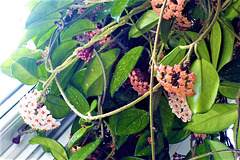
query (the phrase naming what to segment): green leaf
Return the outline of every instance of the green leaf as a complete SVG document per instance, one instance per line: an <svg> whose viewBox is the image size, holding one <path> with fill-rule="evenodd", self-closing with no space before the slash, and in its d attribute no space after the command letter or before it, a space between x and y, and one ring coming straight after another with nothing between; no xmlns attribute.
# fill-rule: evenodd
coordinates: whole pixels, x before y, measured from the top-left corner
<svg viewBox="0 0 240 160"><path fill-rule="evenodd" d="M92 126L86 126L85 128L81 128L77 131L76 131L69 141L67 145L68 150L72 150L71 149L74 145L75 144L85 135L86 135L87 132L92 129Z"/></svg>
<svg viewBox="0 0 240 160"><path fill-rule="evenodd" d="M113 3L112 2L108 2L102 9L102 10L99 11L95 20L95 24L96 24L104 18L110 14L111 8Z"/></svg>
<svg viewBox="0 0 240 160"><path fill-rule="evenodd" d="M115 127L116 127L115 129L116 135L127 135L139 133L141 131L148 125L149 121L149 119L148 112L147 112L143 110L132 108L133 109L129 109L120 113L118 117L117 123Z"/></svg>
<svg viewBox="0 0 240 160"><path fill-rule="evenodd" d="M197 147L196 152L196 154L197 156L210 152L209 143L208 145L207 141L203 141L205 142L201 144ZM210 156L205 156L207 157L200 158L199 160L210 160Z"/></svg>
<svg viewBox="0 0 240 160"><path fill-rule="evenodd" d="M33 9L30 14L26 22L26 26L27 30L28 28L31 24L35 23L44 19L50 15L51 15L65 8L66 8L71 5L74 1L75 0L65 0L61 1L47 0L41 0Z"/></svg>
<svg viewBox="0 0 240 160"><path fill-rule="evenodd" d="M238 13L236 10L238 10L239 12L240 8L240 1L238 0L237 1L233 3L228 7L227 8L225 11L225 16L224 17L230 20L232 20L240 15Z"/></svg>
<svg viewBox="0 0 240 160"><path fill-rule="evenodd" d="M93 100L90 107L90 112L89 110L90 113L97 107L98 103L98 101L97 100Z"/></svg>
<svg viewBox="0 0 240 160"><path fill-rule="evenodd" d="M231 149L222 143L217 141L209 140L207 140L207 143L210 145L211 151L225 150L229 149L229 150ZM221 152L213 154L214 159L219 160L233 160L235 159L232 152Z"/></svg>
<svg viewBox="0 0 240 160"><path fill-rule="evenodd" d="M46 98L45 104L53 117L59 119L64 117L67 116L70 111L70 109L66 103L63 99L59 97L54 95L48 94Z"/></svg>
<svg viewBox="0 0 240 160"><path fill-rule="evenodd" d="M138 30L139 28L139 30L143 33L145 33L152 28L157 25L159 17L156 12L152 10L149 10L141 16L136 23L136 25L138 28L138 29L135 27L136 26L132 26L129 32L129 38L136 38L142 35L141 34Z"/></svg>
<svg viewBox="0 0 240 160"><path fill-rule="evenodd" d="M79 150L73 154L70 158L70 160L84 160L95 151L100 144L101 142L101 138L98 139L94 142L92 142L84 146Z"/></svg>
<svg viewBox="0 0 240 160"><path fill-rule="evenodd" d="M174 65L179 63L184 57L185 53L186 52L182 50L178 47L175 48L160 61L159 63L165 65L165 66L169 65L170 66L174 66Z"/></svg>
<svg viewBox="0 0 240 160"><path fill-rule="evenodd" d="M67 57L71 55L73 50L76 46L78 43L78 41L74 40L69 40L71 41L67 41L61 44L57 47L53 53L51 59L52 57L52 62L53 68L55 68L63 62Z"/></svg>
<svg viewBox="0 0 240 160"><path fill-rule="evenodd" d="M162 124L161 124L164 135L167 136L170 132L172 128L174 122L175 116L172 112L172 111L168 103L168 100L163 96L161 96L160 103L159 112L160 112Z"/></svg>
<svg viewBox="0 0 240 160"><path fill-rule="evenodd" d="M167 45L168 39L169 34L170 34L172 22L173 21L169 20L162 19L162 22L160 28L161 41L166 45ZM159 19L159 16L158 17Z"/></svg>
<svg viewBox="0 0 240 160"><path fill-rule="evenodd" d="M208 49L204 40L204 39L200 41L198 45L197 49L201 57L202 58L203 58L209 62L210 62L210 58L209 54ZM186 35L193 41L197 39L199 35L197 35L199 34L194 32L188 31L186 31Z"/></svg>
<svg viewBox="0 0 240 160"><path fill-rule="evenodd" d="M38 74L39 80L46 81L47 80L49 76L49 71L48 73L45 67L45 62L43 63L42 64L38 66Z"/></svg>
<svg viewBox="0 0 240 160"><path fill-rule="evenodd" d="M152 154L151 145L148 141L148 138L152 137L151 136L149 131L145 131L140 137L137 143L135 150L135 156L148 156ZM157 137L156 139L155 137L156 142L155 147L156 149L155 154L159 154L163 148L164 144L163 143L163 137L161 133L159 133Z"/></svg>
<svg viewBox="0 0 240 160"><path fill-rule="evenodd" d="M88 64L87 68L86 73L84 76L82 87L85 93L89 96L97 96L102 94L104 86L104 81L102 68L100 63L97 57L95 55L95 58ZM108 51L101 54L100 55L102 61L105 69L107 80L107 85L109 80L109 75L113 64L117 58L120 51L120 50L116 48Z"/></svg>
<svg viewBox="0 0 240 160"><path fill-rule="evenodd" d="M1 64L1 72L10 77L14 78L14 77L11 72L11 64L15 61L11 58L10 58L6 60Z"/></svg>
<svg viewBox="0 0 240 160"><path fill-rule="evenodd" d="M90 108L89 105L87 101L84 97L77 89L70 85L68 85L65 92L72 105L76 106L75 107L80 113L85 114L89 111Z"/></svg>
<svg viewBox="0 0 240 160"><path fill-rule="evenodd" d="M196 85L194 88L196 95L192 97L187 97L188 103L193 113L203 113L209 111L213 104L214 104L217 94L220 80L218 75L214 67L207 60L203 59L197 59L192 65L190 69L190 71L194 73L197 76L194 82Z"/></svg>
<svg viewBox="0 0 240 160"><path fill-rule="evenodd" d="M129 3L128 1L127 7L132 7L140 5L145 2L147 1L145 0L129 0Z"/></svg>
<svg viewBox="0 0 240 160"><path fill-rule="evenodd" d="M42 35L40 33L37 37L37 39L38 39L36 47L38 48L42 46L43 44L44 46L44 43L48 41L56 28L56 26L53 27L49 30L48 28L47 32Z"/></svg>
<svg viewBox="0 0 240 160"><path fill-rule="evenodd" d="M112 17L115 21L119 22L121 15L126 6L127 6L128 0L114 0L113 5L112 5L110 13Z"/></svg>
<svg viewBox="0 0 240 160"><path fill-rule="evenodd" d="M240 83L240 58L236 58L238 59L235 59L229 62L225 65L223 66L219 72L219 75L221 79L226 81Z"/></svg>
<svg viewBox="0 0 240 160"><path fill-rule="evenodd" d="M240 83L236 83L224 81L220 83L219 92L224 96L231 99L235 99L237 95L238 91L240 88Z"/></svg>
<svg viewBox="0 0 240 160"><path fill-rule="evenodd" d="M24 47L20 47L22 48L19 48L11 54L11 58L15 60L16 60L21 57L26 57L34 59L37 61L41 59L42 51L38 50L34 50Z"/></svg>
<svg viewBox="0 0 240 160"><path fill-rule="evenodd" d="M18 59L13 63L12 63L11 67L12 75L21 82L27 85L32 85L37 83L38 81L38 70L36 62L34 59L25 57L22 57Z"/></svg>
<svg viewBox="0 0 240 160"><path fill-rule="evenodd" d="M222 25L221 24L222 34L222 39L221 50L219 62L218 67L218 71L227 63L232 59L232 57L234 46L235 37ZM227 24L228 27L233 31L234 31L234 29L230 21L226 19L222 19L225 24Z"/></svg>
<svg viewBox="0 0 240 160"><path fill-rule="evenodd" d="M33 23L27 27L27 31L24 36L21 40L19 44L19 46L20 46L27 42L36 36L40 35L40 34L48 32L48 30L50 30L55 26L54 22L59 20L61 18L61 14L56 12L57 13L54 13L46 17L45 18L35 22L36 23Z"/></svg>
<svg viewBox="0 0 240 160"><path fill-rule="evenodd" d="M91 20L87 19L80 19L80 20L76 22L66 29L67 30L63 33L61 38L64 39L70 39L75 36L81 34L92 30L95 29L95 25L94 24Z"/></svg>
<svg viewBox="0 0 240 160"><path fill-rule="evenodd" d="M58 74L58 80L63 90L65 90L66 87L71 78L74 73L76 68L77 68L79 61L77 61L66 68ZM60 93L60 92L55 81L53 81L53 83L51 87L50 94L59 95Z"/></svg>
<svg viewBox="0 0 240 160"><path fill-rule="evenodd" d="M142 53L144 47L140 46L132 49L125 54L118 63L116 67L115 71L112 78L110 86L110 91L112 97L114 93L122 84L128 77L128 75L132 70L136 64Z"/></svg>
<svg viewBox="0 0 240 160"><path fill-rule="evenodd" d="M55 158L59 160L68 160L68 157L66 152L63 146L58 142L52 139L43 137L36 137L32 138L29 142L31 144L39 144L50 149L52 154L54 157Z"/></svg>
<svg viewBox="0 0 240 160"><path fill-rule="evenodd" d="M167 135L167 139L169 144L175 144L181 142L187 138L188 138L191 132L188 130L184 129L184 128L186 125L186 123L182 122L183 121L175 116L174 119L171 130L170 131ZM164 121L163 123L165 123Z"/></svg>
<svg viewBox="0 0 240 160"><path fill-rule="evenodd" d="M235 104L222 104L218 103L220 104L214 104L212 108L207 113L201 114L194 114L192 117L192 121L188 123L185 129L187 129L195 133L200 133L204 134L213 133L221 131L225 129L235 122L237 118L237 105Z"/></svg>
<svg viewBox="0 0 240 160"><path fill-rule="evenodd" d="M210 34L210 45L211 53L212 63L215 69L217 68L218 61L220 52L221 42L222 38L221 29L219 24L216 20L215 24L214 24Z"/></svg>
<svg viewBox="0 0 240 160"><path fill-rule="evenodd" d="M119 149L127 140L129 136L127 135L116 135L116 134L115 130L119 114L114 114L116 115L110 116L109 121L110 128L111 128L114 134L116 144L115 148L116 146L116 149Z"/></svg>
<svg viewBox="0 0 240 160"><path fill-rule="evenodd" d="M71 84L76 88L83 94L84 94L84 92L82 88L82 84L84 79L84 76L86 72L86 68L84 68L76 72L73 76L70 81Z"/></svg>

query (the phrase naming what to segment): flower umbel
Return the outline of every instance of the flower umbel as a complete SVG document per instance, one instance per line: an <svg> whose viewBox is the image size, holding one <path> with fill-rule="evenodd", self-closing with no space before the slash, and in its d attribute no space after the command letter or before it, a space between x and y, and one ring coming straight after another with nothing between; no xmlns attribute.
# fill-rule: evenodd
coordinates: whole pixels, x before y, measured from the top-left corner
<svg viewBox="0 0 240 160"><path fill-rule="evenodd" d="M22 117L25 123L32 127L33 129L38 130L36 129L47 131L45 130L49 130L57 128L60 124L60 123L55 121L57 120L51 116L50 112L44 104L38 102L39 98L40 98L41 92L36 89L31 93L29 93L22 98L18 104L19 109L19 113Z"/></svg>
<svg viewBox="0 0 240 160"><path fill-rule="evenodd" d="M171 108L173 113L179 118L181 118L183 122L187 122L191 121L192 112L188 104L187 103L186 97L178 97L176 93L169 93L169 104Z"/></svg>
<svg viewBox="0 0 240 160"><path fill-rule="evenodd" d="M171 92L176 93L178 97L186 97L186 94L188 97L192 97L196 94L193 90L193 89L195 86L195 84L193 83L196 77L197 76L193 73L190 73L188 69L188 68L179 65L175 65L174 67L167 66L166 68L163 64L159 64L161 65L157 68L157 79L167 92Z"/></svg>

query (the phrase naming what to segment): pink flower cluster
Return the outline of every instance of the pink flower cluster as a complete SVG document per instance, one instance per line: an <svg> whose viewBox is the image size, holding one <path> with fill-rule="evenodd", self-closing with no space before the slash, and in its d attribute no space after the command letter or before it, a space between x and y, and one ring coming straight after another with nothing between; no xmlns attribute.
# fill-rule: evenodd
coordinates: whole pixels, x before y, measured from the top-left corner
<svg viewBox="0 0 240 160"><path fill-rule="evenodd" d="M192 112L187 102L186 97L178 97L176 93L171 92L170 94L169 92L169 104L171 108L173 113L184 122L187 122L191 121L192 113Z"/></svg>
<svg viewBox="0 0 240 160"><path fill-rule="evenodd" d="M25 123L32 127L33 129L37 130L37 129L45 131L57 128L60 124L59 122L56 122L56 118L55 120L50 113L50 112L46 107L46 106L38 102L39 98L40 98L41 92L36 89L31 93L29 93L24 96L20 101L18 104L19 109L19 113L22 117Z"/></svg>
<svg viewBox="0 0 240 160"><path fill-rule="evenodd" d="M158 82L162 85L167 92L172 92L176 93L178 97L186 97L186 94L188 97L192 97L196 94L193 89L195 86L194 81L196 77L197 76L193 73L188 73L189 71L185 68L183 66L183 70L182 67L179 65L174 65L174 67L172 67L168 65L167 67L162 64L160 64L160 66L156 69L157 71L157 78Z"/></svg>
<svg viewBox="0 0 240 160"><path fill-rule="evenodd" d="M171 18L176 18L176 23L179 27L183 27L186 28L191 27L191 23L187 18L182 15L182 10L185 8L183 8L185 0L167 0L166 6L164 10L163 18L167 20L169 20ZM153 9L159 16L160 14L161 10L164 0L152 0L151 3Z"/></svg>
<svg viewBox="0 0 240 160"><path fill-rule="evenodd" d="M93 47L88 47L90 48L84 48L81 50L77 51L77 56L81 59L87 62L90 62L91 58L92 60Z"/></svg>

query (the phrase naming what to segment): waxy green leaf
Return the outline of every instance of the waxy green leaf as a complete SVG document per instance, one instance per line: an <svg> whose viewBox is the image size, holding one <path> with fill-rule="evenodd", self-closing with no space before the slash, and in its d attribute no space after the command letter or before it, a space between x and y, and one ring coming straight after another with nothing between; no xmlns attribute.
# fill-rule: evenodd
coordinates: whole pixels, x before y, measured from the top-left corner
<svg viewBox="0 0 240 160"><path fill-rule="evenodd" d="M172 111L170 107L167 99L163 96L161 96L160 101L160 105L159 110L161 117L162 124L161 124L164 135L167 136L168 134L171 130L174 122L175 116L172 112Z"/></svg>
<svg viewBox="0 0 240 160"><path fill-rule="evenodd" d="M64 33L63 33L61 38L64 39L72 39L72 37L92 30L95 29L95 25L94 24L91 20L87 19L80 19L80 20L76 22L66 29Z"/></svg>
<svg viewBox="0 0 240 160"><path fill-rule="evenodd" d="M175 116L172 124L171 129L167 134L168 143L171 144L175 144L181 142L187 138L188 138L191 133L189 130L184 129L184 128L186 125L186 123L182 122L183 121Z"/></svg>
<svg viewBox="0 0 240 160"><path fill-rule="evenodd" d="M212 108L206 113L200 114L194 114L192 117L192 121L188 123L185 129L187 129L195 133L206 134L218 132L223 130L227 128L236 121L237 117L237 105L235 104L222 104L218 103L220 104L214 104Z"/></svg>
<svg viewBox="0 0 240 160"><path fill-rule="evenodd" d="M69 6L73 3L74 3L74 0L65 0L61 1L47 0L41 0L32 10L29 16L28 17L26 24L26 28L28 29L28 28L31 24L35 23L44 19L50 15L51 15L63 9L68 7ZM40 27L42 27L41 25Z"/></svg>
<svg viewBox="0 0 240 160"><path fill-rule="evenodd" d="M10 77L14 78L13 74L12 76L11 65L14 61L12 58L10 58L6 60L1 64L1 72Z"/></svg>
<svg viewBox="0 0 240 160"><path fill-rule="evenodd" d="M148 131L144 131L146 132L142 133L137 143L135 150L135 156L148 156L152 154L151 145L148 141L148 138L151 137L150 132ZM155 154L159 154L163 148L164 146L163 141L163 137L161 133L159 133L155 139L156 140L155 143L156 143L155 145L156 151L155 149Z"/></svg>
<svg viewBox="0 0 240 160"><path fill-rule="evenodd" d="M78 41L74 40L69 40L71 41L67 41L57 46L57 47L53 53L51 57L52 61L53 68L55 68L59 65L62 64L62 63L65 59L71 55L74 49L78 43Z"/></svg>
<svg viewBox="0 0 240 160"><path fill-rule="evenodd" d="M72 150L71 149L74 145L75 144L85 135L86 135L87 132L92 129L92 126L86 126L85 128L81 128L77 131L76 131L69 141L67 145L68 150Z"/></svg>
<svg viewBox="0 0 240 160"><path fill-rule="evenodd" d="M188 103L193 113L203 113L209 111L213 104L214 104L217 94L220 80L216 70L215 69L212 65L211 63L204 59L197 59L192 65L190 69L190 71L194 73L197 76L194 82L196 85L194 88L196 95L192 97L187 97Z"/></svg>
<svg viewBox="0 0 240 160"><path fill-rule="evenodd" d="M225 13L224 17L230 20L232 20L240 15L238 14L240 13L236 12L240 10L240 1L238 0L234 2L228 7L227 8L225 11Z"/></svg>
<svg viewBox="0 0 240 160"><path fill-rule="evenodd" d="M160 32L161 40L167 47L168 37L169 36L171 29L172 22L171 20L167 20L163 19L162 20L160 28Z"/></svg>
<svg viewBox="0 0 240 160"><path fill-rule="evenodd" d="M136 64L142 53L144 47L140 46L132 49L125 54L118 63L116 67L115 71L112 78L110 86L110 91L112 97L114 93L122 84L128 77L128 75L132 70Z"/></svg>
<svg viewBox="0 0 240 160"><path fill-rule="evenodd" d="M85 96L84 92L82 88L82 84L84 79L84 76L86 72L86 68L84 68L76 72L75 73L71 79L70 81L71 85L72 85L77 89Z"/></svg>
<svg viewBox="0 0 240 160"><path fill-rule="evenodd" d="M67 116L70 111L70 109L66 103L63 99L59 97L54 95L48 94L46 98L45 104L47 108L51 113L51 115L55 118L59 119L64 117Z"/></svg>
<svg viewBox="0 0 240 160"><path fill-rule="evenodd" d="M100 63L97 57L95 55L95 58L88 64L87 68L86 73L84 76L82 87L87 96L97 96L102 94L104 88L104 84L103 71ZM106 52L100 54L101 59L103 63L105 69L107 81L107 85L108 85L109 79L109 74L111 70L113 64L117 58L120 51L119 49L113 49Z"/></svg>
<svg viewBox="0 0 240 160"><path fill-rule="evenodd" d="M141 16L136 23L136 25L138 28L138 29L135 27L136 26L132 26L129 32L129 38L136 38L142 35L141 34L138 30L139 28L139 30L143 33L144 33L151 29L152 28L157 25L159 17L155 11L151 10L150 10L148 11Z"/></svg>
<svg viewBox="0 0 240 160"><path fill-rule="evenodd" d="M54 157L55 158L59 160L68 160L68 157L66 152L63 146L58 142L52 139L43 137L36 137L32 138L29 142L31 144L39 144L45 147L50 149L51 152Z"/></svg>
<svg viewBox="0 0 240 160"><path fill-rule="evenodd" d="M211 140L207 140L207 142L209 145L211 149L211 151L226 150L230 149L229 150L231 149L224 144L220 142ZM233 153L231 152L221 152L213 154L214 159L219 160L233 160L235 159Z"/></svg>
<svg viewBox="0 0 240 160"><path fill-rule="evenodd" d="M119 149L127 140L129 136L127 135L116 135L116 134L115 130L119 114L115 114L115 115L109 117L109 123L110 127L112 130L114 134L116 144L115 148L116 146L116 149Z"/></svg>
<svg viewBox="0 0 240 160"><path fill-rule="evenodd" d="M238 59L235 59L229 62L225 65L223 66L219 72L219 75L221 79L227 81L231 82L240 83L240 58L236 58Z"/></svg>
<svg viewBox="0 0 240 160"><path fill-rule="evenodd" d="M66 89L65 93L72 105L74 105L74 106L80 113L85 114L89 111L90 108L88 103L86 99L84 97L77 89L70 85L68 85Z"/></svg>
<svg viewBox="0 0 240 160"><path fill-rule="evenodd" d="M114 0L113 5L112 5L110 13L112 17L115 21L119 22L121 15L128 3L128 0Z"/></svg>
<svg viewBox="0 0 240 160"><path fill-rule="evenodd" d="M97 16L95 20L95 24L96 24L104 18L108 16L110 14L111 8L113 3L112 2L108 2L102 9L103 10L100 10L97 14Z"/></svg>
<svg viewBox="0 0 240 160"><path fill-rule="evenodd" d="M32 85L37 83L38 81L38 70L36 62L34 59L25 57L22 57L16 60L16 61L12 63L11 68L12 75L21 82L27 85Z"/></svg>
<svg viewBox="0 0 240 160"><path fill-rule="evenodd" d="M40 35L41 34L46 33L55 26L54 23L55 21L59 21L60 17L61 19L61 14L57 12L54 13L42 19L31 24L27 26L27 31L24 36L21 40L19 44L19 46L20 46L27 42L36 36Z"/></svg>
<svg viewBox="0 0 240 160"><path fill-rule="evenodd" d="M119 114L115 127L116 127L115 130L116 135L127 135L139 133L141 131L146 127L149 122L149 119L148 112L147 112L143 110L133 108L124 111Z"/></svg>
<svg viewBox="0 0 240 160"><path fill-rule="evenodd" d="M234 43L235 39L234 35L232 35L228 29L226 29L221 23L222 34L222 38L221 51L218 64L218 71L227 63L230 61L231 61L234 47ZM234 31L234 29L230 21L226 19L222 18L222 19L227 26L233 31Z"/></svg>
<svg viewBox="0 0 240 160"><path fill-rule="evenodd" d="M77 61L66 68L57 75L58 80L63 90L65 90L66 87L71 78L74 73L74 72L78 65L78 61ZM55 81L53 81L53 83L51 87L50 94L59 95L60 93L60 92Z"/></svg>
<svg viewBox="0 0 240 160"><path fill-rule="evenodd" d="M73 154L70 158L70 160L84 160L95 151L100 144L102 139L100 137L99 139L84 146L79 150Z"/></svg>
<svg viewBox="0 0 240 160"><path fill-rule="evenodd" d="M236 83L224 81L220 83L219 92L224 96L231 99L235 99L237 95L238 91L240 88L240 83Z"/></svg>
<svg viewBox="0 0 240 160"><path fill-rule="evenodd" d="M159 63L165 65L165 66L169 65L170 66L174 66L174 65L179 63L184 57L185 53L185 50L182 50L178 47L175 48L160 61Z"/></svg>
<svg viewBox="0 0 240 160"><path fill-rule="evenodd" d="M201 57L202 58L203 58L209 62L210 62L210 58L209 54L208 49L204 40L204 39L200 41L198 45L197 49ZM192 32L190 31L186 31L186 35L193 41L197 39L198 37L198 33Z"/></svg>
<svg viewBox="0 0 240 160"><path fill-rule="evenodd" d="M220 52L221 42L222 38L221 29L219 23L216 21L210 33L210 43L211 55L212 63L215 69L217 68L218 61Z"/></svg>
<svg viewBox="0 0 240 160"><path fill-rule="evenodd" d="M35 43L37 48L42 47L40 46L44 46L44 43L45 45L50 38L56 28L56 26L52 27L49 31L49 28L46 33L41 34L37 35L36 39L37 37L37 43L33 42Z"/></svg>

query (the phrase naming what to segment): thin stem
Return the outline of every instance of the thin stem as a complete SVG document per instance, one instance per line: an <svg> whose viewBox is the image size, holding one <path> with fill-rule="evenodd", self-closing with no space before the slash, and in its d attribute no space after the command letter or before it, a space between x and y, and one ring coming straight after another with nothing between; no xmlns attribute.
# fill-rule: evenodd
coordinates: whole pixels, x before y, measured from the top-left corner
<svg viewBox="0 0 240 160"><path fill-rule="evenodd" d="M157 56L157 62L160 61L161 55L163 51L165 45L164 44L163 42L162 44L160 50Z"/></svg>
<svg viewBox="0 0 240 160"><path fill-rule="evenodd" d="M138 103L144 99L148 96L149 96L150 92L150 91L147 92L143 95L137 99L126 105L120 108L115 110L101 115L93 116L86 116L79 112L70 102L66 96L57 79L57 77L55 77L56 83L63 98L67 104L72 110L75 114L87 121L96 120L111 116L127 109L133 106ZM160 82L159 84L158 84L152 89L155 90L161 86Z"/></svg>
<svg viewBox="0 0 240 160"><path fill-rule="evenodd" d="M112 130L109 125L108 125L106 121L103 121L105 125L106 125L110 132L110 134L112 138L113 149L111 146L112 150L110 153L105 159L106 160L111 159L109 158L113 156L115 152L115 148L116 144L114 134Z"/></svg>
<svg viewBox="0 0 240 160"><path fill-rule="evenodd" d="M218 0L217 3L217 9L213 19L208 27L205 31L195 42L196 43L200 42L200 41L206 37L211 30L217 19L220 11L221 5L221 0Z"/></svg>
<svg viewBox="0 0 240 160"><path fill-rule="evenodd" d="M226 150L221 150L209 152L210 153L202 154L202 155L191 158L190 160L194 160L198 159L211 155L218 153L227 152L240 152L240 150L230 149L224 149Z"/></svg>
<svg viewBox="0 0 240 160"><path fill-rule="evenodd" d="M55 79L57 86L58 87L60 92L63 97L63 98L67 104L75 114L76 114L80 117L84 119L85 119L89 116L86 116L79 112L70 102L66 96L56 76Z"/></svg>
<svg viewBox="0 0 240 160"><path fill-rule="evenodd" d="M153 51L151 59L152 61L151 66L151 70L150 87L150 103L149 101L150 107L149 111L150 117L150 128L151 142L152 160L155 160L155 145L154 136L155 128L154 130L153 111L153 92L154 74L154 65L157 64L156 53L157 48L158 44L158 40L160 29L161 24L163 17L163 12L166 5L167 0L164 0L159 17L158 25L157 28L155 38Z"/></svg>
<svg viewBox="0 0 240 160"><path fill-rule="evenodd" d="M104 86L102 99L100 105L101 108L103 104L105 99L107 87L107 81L105 68L103 63L100 57L94 48L94 52L101 66L103 72Z"/></svg>
<svg viewBox="0 0 240 160"><path fill-rule="evenodd" d="M127 14L128 15L129 15L129 18L133 25L144 38L150 43L151 43L151 40L147 38L137 26L134 22L130 15L129 14L127 10L126 8L125 11Z"/></svg>

